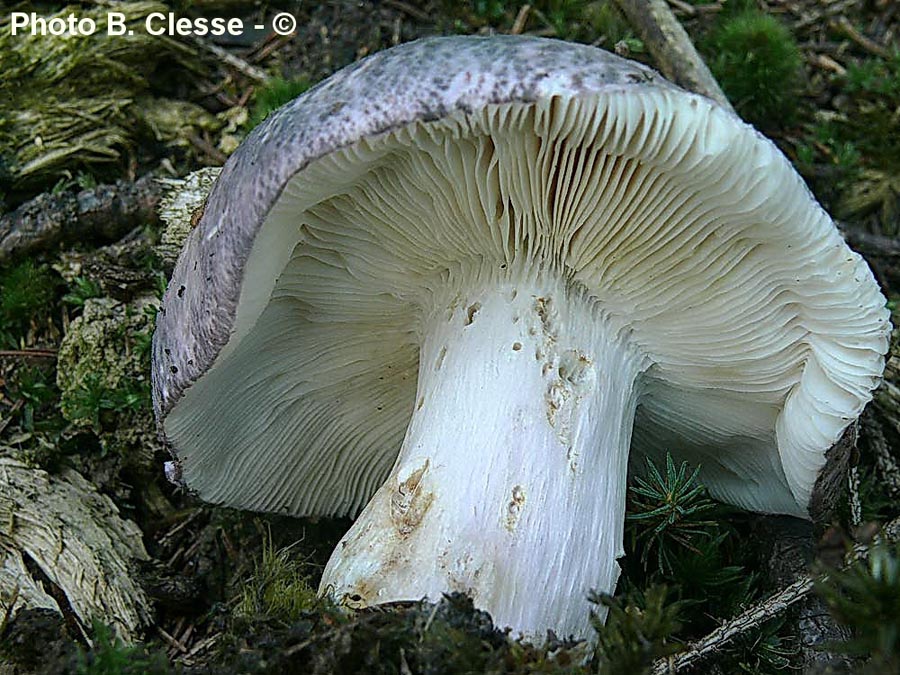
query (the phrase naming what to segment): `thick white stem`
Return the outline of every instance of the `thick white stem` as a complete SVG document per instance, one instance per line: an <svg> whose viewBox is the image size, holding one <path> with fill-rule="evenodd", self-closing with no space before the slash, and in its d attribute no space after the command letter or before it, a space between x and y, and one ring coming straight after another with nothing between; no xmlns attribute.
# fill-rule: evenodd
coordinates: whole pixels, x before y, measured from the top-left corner
<svg viewBox="0 0 900 675"><path fill-rule="evenodd" d="M398 600L439 599L444 592L461 591L472 595L476 606L491 612L495 622L533 639L544 639L548 628L560 635L590 636L588 590L613 591L620 571L616 560L622 553L627 461L637 397L635 383L644 361L623 337L610 329L597 307L553 277L517 284L495 280L476 291L449 298L433 311L426 324L419 371L417 405L393 471L337 547L324 572L321 588L347 604L368 605Z"/></svg>

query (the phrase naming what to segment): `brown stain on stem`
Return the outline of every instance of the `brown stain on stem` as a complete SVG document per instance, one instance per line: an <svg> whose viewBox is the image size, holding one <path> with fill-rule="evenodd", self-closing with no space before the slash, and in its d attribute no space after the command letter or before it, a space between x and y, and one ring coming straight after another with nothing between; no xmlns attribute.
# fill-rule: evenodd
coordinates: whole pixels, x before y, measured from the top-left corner
<svg viewBox="0 0 900 675"><path fill-rule="evenodd" d="M426 459L424 465L412 473L398 485L391 497L390 510L390 517L399 535L403 538L407 537L421 522L434 500L434 493L422 489L422 481L430 465L430 461Z"/></svg>

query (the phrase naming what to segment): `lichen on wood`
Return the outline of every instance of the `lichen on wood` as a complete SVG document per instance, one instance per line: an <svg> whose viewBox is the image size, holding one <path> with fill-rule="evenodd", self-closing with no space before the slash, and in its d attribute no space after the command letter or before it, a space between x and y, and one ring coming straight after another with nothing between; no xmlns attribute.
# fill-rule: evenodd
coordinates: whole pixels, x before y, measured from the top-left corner
<svg viewBox="0 0 900 675"><path fill-rule="evenodd" d="M61 394L60 407L63 416L74 425L92 430L97 434L104 451L137 452L142 457L133 457L139 464L148 465L157 447L154 428L150 414L150 388L147 367L154 316L159 302L155 296L141 296L127 304L108 297L86 299L82 315L72 322L60 346L58 355L57 382Z"/></svg>
<svg viewBox="0 0 900 675"><path fill-rule="evenodd" d="M159 182L167 189L160 202L159 215L165 226L157 252L169 269L173 267L192 227L199 219L208 194L221 170L217 167L205 167L188 175L182 179L164 179Z"/></svg>

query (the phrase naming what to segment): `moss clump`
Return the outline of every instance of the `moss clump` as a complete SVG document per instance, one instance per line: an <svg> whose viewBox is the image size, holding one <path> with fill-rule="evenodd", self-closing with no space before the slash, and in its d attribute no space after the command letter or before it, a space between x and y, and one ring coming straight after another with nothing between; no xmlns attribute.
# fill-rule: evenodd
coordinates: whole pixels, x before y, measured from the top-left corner
<svg viewBox="0 0 900 675"><path fill-rule="evenodd" d="M134 145L137 138L152 128L144 112L150 108L147 97L155 70L166 60L196 67L198 59L190 49L170 37L149 35L144 28L144 18L152 12L167 12L166 4L158 2L116 2L115 10L124 14L128 33L121 36L108 36L107 7L85 8L78 6L65 7L52 17L65 17L71 14L96 21L97 31L90 35L11 35L7 17L0 17L0 139L1 191L32 191L53 183L58 178L73 175L77 169L116 162L124 150Z"/></svg>
<svg viewBox="0 0 900 675"><path fill-rule="evenodd" d="M367 673L373 675L395 675L398 671L436 675L444 673L521 672L550 672L587 673L586 669L572 669L573 660L559 657L561 666L547 659L540 660L542 668L528 669L538 650L513 648L508 636L494 627L488 614L474 608L471 599L459 593L445 596L436 606L427 602L399 603L363 610L349 616L328 603L320 603L316 611L304 614L301 619L289 625L260 618L250 623L236 624L235 630L222 640L215 668L216 672L262 673L295 672L313 675L331 673Z"/></svg>
<svg viewBox="0 0 900 675"><path fill-rule="evenodd" d="M93 629L93 647L88 651L79 651L74 668L66 670L82 675L162 675L176 672L169 664L164 652L160 650L151 652L141 645L128 645L118 638L113 630L104 623L95 622Z"/></svg>
<svg viewBox="0 0 900 675"><path fill-rule="evenodd" d="M754 125L764 129L770 129L788 124L795 118L799 99L802 58L799 48L789 30L775 18L755 10L749 10L725 18L712 32L705 44L705 51L711 70L739 114Z"/></svg>
<svg viewBox="0 0 900 675"><path fill-rule="evenodd" d="M46 316L55 298L57 280L46 265L38 265L30 258L0 274L0 342L11 348L18 346L19 338L29 327L32 322Z"/></svg>
<svg viewBox="0 0 900 675"><path fill-rule="evenodd" d="M241 592L235 610L237 616L251 619L258 616L263 616L288 623L299 620L304 614L313 611L319 602L315 592L303 570L303 562L294 558L290 547L276 550L270 533L263 538L261 557L256 564L254 574L241 584Z"/></svg>
<svg viewBox="0 0 900 675"><path fill-rule="evenodd" d="M292 100L310 88L311 84L306 78L292 79L274 78L263 87L255 92L252 111L248 124L248 129L252 129L258 125L275 110Z"/></svg>
<svg viewBox="0 0 900 675"><path fill-rule="evenodd" d="M874 230L894 237L900 230L900 113L900 51L896 51L888 58L872 58L849 66L843 89L831 127L833 142L858 148L862 170L845 182L837 209L840 217L870 224Z"/></svg>

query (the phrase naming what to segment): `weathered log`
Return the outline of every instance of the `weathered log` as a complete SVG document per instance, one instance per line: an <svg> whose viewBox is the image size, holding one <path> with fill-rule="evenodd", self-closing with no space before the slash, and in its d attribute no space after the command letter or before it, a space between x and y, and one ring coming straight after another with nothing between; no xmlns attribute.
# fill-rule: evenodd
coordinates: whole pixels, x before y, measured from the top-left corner
<svg viewBox="0 0 900 675"><path fill-rule="evenodd" d="M162 187L153 176L146 175L134 182L121 180L111 185L104 185L78 192L44 193L24 204L9 214L0 217L0 265L14 256L33 253L60 243L99 238L110 242L118 239L138 225L157 223L156 211Z"/></svg>
<svg viewBox="0 0 900 675"><path fill-rule="evenodd" d="M9 457L0 457L0 613L12 619L21 609L49 608L75 620L85 637L93 619L109 623L124 640L134 640L151 618L150 602L134 576L136 562L148 559L140 531L135 524L122 518L111 500L100 493L78 473L69 469L55 476Z"/></svg>

